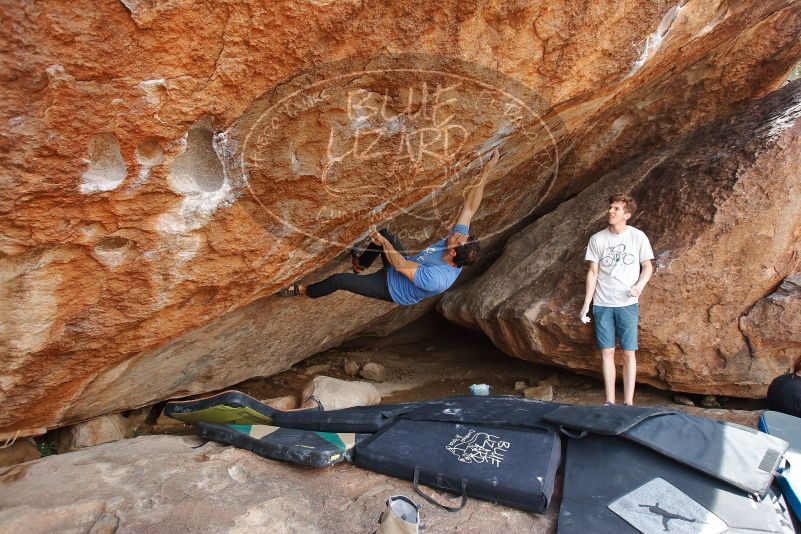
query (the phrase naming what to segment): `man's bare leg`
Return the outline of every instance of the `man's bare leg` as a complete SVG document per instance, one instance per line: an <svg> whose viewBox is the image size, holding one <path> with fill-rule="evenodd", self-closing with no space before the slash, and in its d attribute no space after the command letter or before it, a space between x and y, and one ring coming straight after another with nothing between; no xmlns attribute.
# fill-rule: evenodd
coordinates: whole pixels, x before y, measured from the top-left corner
<svg viewBox="0 0 801 534"><path fill-rule="evenodd" d="M615 348L601 349L602 359L602 369L606 399L606 402L614 404L615 402L615 387L616 373L614 356Z"/></svg>
<svg viewBox="0 0 801 534"><path fill-rule="evenodd" d="M636 360L635 351L631 350L623 350L623 371L624 393L624 403L627 404L633 405L633 401L636 379Z"/></svg>

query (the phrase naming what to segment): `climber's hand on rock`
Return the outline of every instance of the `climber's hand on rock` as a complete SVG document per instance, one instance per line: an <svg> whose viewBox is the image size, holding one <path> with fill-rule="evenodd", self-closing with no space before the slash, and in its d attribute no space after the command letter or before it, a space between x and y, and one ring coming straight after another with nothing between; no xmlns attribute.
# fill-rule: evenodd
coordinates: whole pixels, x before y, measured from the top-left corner
<svg viewBox="0 0 801 534"><path fill-rule="evenodd" d="M385 241L385 239L378 231L374 229L370 234L370 239L373 244L383 246Z"/></svg>
<svg viewBox="0 0 801 534"><path fill-rule="evenodd" d="M498 148L494 149L492 153L489 161L486 165L490 170L495 167L500 157L500 154Z"/></svg>

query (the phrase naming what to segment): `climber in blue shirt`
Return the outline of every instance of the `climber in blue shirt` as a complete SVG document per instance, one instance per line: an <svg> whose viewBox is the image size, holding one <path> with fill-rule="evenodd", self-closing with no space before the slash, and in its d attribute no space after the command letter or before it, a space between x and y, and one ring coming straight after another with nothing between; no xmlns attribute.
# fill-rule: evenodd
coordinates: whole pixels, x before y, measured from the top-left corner
<svg viewBox="0 0 801 534"><path fill-rule="evenodd" d="M392 302L402 305L413 305L428 297L444 292L453 284L464 266L471 265L479 258L479 241L469 235L469 225L481 202L487 178L499 159L499 153L496 149L476 180L469 186L461 212L451 233L445 238L431 245L415 256L407 257L398 239L385 229L370 234L371 244L362 254L352 250L353 273L341 273L333 275L322 281L305 286L296 284L278 293L283 296L305 295L311 298L320 298L341 289L363 296ZM370 266L380 254L384 266L374 273L363 275L358 274Z"/></svg>

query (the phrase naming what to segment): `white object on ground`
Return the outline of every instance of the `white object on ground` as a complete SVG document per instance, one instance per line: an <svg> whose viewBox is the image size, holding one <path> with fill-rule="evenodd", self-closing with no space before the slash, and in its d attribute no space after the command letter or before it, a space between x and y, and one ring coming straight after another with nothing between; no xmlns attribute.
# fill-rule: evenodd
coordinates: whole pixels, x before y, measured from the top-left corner
<svg viewBox="0 0 801 534"><path fill-rule="evenodd" d="M491 386L487 384L472 384L469 388L470 392L472 396L487 396L490 394L490 390Z"/></svg>
<svg viewBox="0 0 801 534"><path fill-rule="evenodd" d="M317 407L316 401L310 399L311 395L319 400L324 410L328 411L358 406L365 406L379 404L382 398L376 388L372 383L361 381L345 381L325 376L316 376L304 389L302 395L303 402L301 408Z"/></svg>

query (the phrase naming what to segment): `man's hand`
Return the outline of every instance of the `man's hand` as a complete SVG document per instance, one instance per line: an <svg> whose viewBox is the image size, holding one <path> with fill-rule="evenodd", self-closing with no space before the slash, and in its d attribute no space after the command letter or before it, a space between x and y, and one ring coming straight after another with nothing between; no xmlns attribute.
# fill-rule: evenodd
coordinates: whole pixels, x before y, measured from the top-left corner
<svg viewBox="0 0 801 534"><path fill-rule="evenodd" d="M586 324L590 322L590 318L588 316L589 308L594 297L599 269L598 263L594 261L589 261L588 272L587 270L585 289L585 296L583 305L579 317L582 323Z"/></svg>
<svg viewBox="0 0 801 534"><path fill-rule="evenodd" d="M633 297L638 297L640 296L642 292L642 288L637 285L635 285L631 287L629 291L629 295Z"/></svg>
<svg viewBox="0 0 801 534"><path fill-rule="evenodd" d="M499 149L498 151L497 147L491 154L489 160L484 164L478 177L469 187L470 188L478 186L483 186L486 182L487 178L492 171L495 167L500 157Z"/></svg>
<svg viewBox="0 0 801 534"><path fill-rule="evenodd" d="M484 165L484 170L485 168L487 173L491 171L496 165L500 157L499 149L495 148L492 153L489 161Z"/></svg>
<svg viewBox="0 0 801 534"><path fill-rule="evenodd" d="M383 235L381 235L378 231L374 229L370 234L370 238L372 243L376 245L384 246L386 239Z"/></svg>
<svg viewBox="0 0 801 534"><path fill-rule="evenodd" d="M586 304L582 306L579 316L580 321L585 324L589 323L590 319L588 315L589 309L589 304Z"/></svg>
<svg viewBox="0 0 801 534"><path fill-rule="evenodd" d="M370 238L373 243L382 247L384 255L392 267L414 284L414 276L419 266L416 262L404 258L402 254L397 251L389 240L377 231L373 230L370 234Z"/></svg>
<svg viewBox="0 0 801 534"><path fill-rule="evenodd" d="M489 159L482 167L482 174L486 175L493 170L497 163L500 157L500 153L497 148L492 151Z"/></svg>

